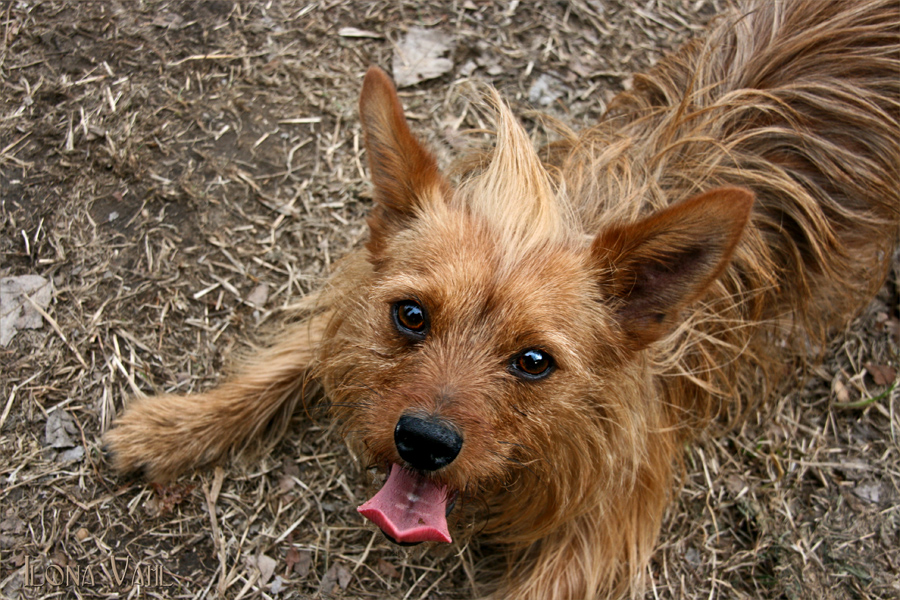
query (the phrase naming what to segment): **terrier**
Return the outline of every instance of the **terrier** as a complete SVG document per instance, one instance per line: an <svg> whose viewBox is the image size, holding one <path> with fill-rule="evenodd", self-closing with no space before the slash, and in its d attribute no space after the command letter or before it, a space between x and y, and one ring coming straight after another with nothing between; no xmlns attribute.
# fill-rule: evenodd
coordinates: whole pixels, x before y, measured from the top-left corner
<svg viewBox="0 0 900 600"><path fill-rule="evenodd" d="M844 2L762 0L721 19L708 35L665 59L612 101L599 124L578 134L557 125L559 139L538 151L496 92L487 94L497 127L492 149L462 159L449 177L410 131L391 79L375 66L365 76L359 109L375 197L366 245L345 258L318 297L318 308L216 389L195 395L134 400L106 436L115 471L140 471L160 482L221 459L254 440L278 437L311 381L319 385L350 446L366 466L386 475L382 488L358 510L397 543L465 541L475 533L506 557L493 597L523 599L617 598L639 593L673 487L680 449L713 421L735 421L769 396L785 362L849 321L883 283L900 227L900 23L895 0Z"/></svg>

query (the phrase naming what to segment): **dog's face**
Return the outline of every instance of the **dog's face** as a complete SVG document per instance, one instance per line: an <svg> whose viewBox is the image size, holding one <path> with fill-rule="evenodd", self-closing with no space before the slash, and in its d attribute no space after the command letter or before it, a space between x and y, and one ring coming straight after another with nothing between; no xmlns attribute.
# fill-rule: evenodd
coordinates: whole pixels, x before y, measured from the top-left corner
<svg viewBox="0 0 900 600"><path fill-rule="evenodd" d="M747 219L752 198L742 190L717 190L633 225L615 225L588 237L561 207L523 131L509 121L490 165L481 174L454 189L438 172L434 159L410 134L392 83L375 68L367 76L361 100L361 115L376 196L368 252L372 268L355 297L337 317L340 341L325 353L322 366L336 416L342 420L347 436L368 463L388 474L385 485L360 510L397 542L451 541L446 516L460 503L482 513L480 527L494 532L522 522L532 536L553 526L557 513L578 511L581 503L634 485L653 430L666 426L663 412L643 390L641 352L671 328L681 306L698 296L724 267ZM465 510L455 510L457 521L468 518Z"/></svg>
<svg viewBox="0 0 900 600"><path fill-rule="evenodd" d="M356 383L367 389L355 397L364 401L346 415L350 434L361 441L366 456L376 466L404 465L427 475L426 480L446 487L447 502L452 504L456 492L463 492L463 499L481 496L485 489L513 482L518 472L542 473L557 467L552 453L562 451L566 437L578 435L573 417L600 418L604 406L589 407L577 400L594 396L602 374L612 372L619 358L609 351L615 343L586 343L585 337L616 339L608 312L599 301L593 271L582 252L550 244L512 253L499 246L496 232L476 216L453 210L439 210L421 217L389 242L362 311L367 348L366 367L357 370ZM415 536L400 541L416 541Z"/></svg>

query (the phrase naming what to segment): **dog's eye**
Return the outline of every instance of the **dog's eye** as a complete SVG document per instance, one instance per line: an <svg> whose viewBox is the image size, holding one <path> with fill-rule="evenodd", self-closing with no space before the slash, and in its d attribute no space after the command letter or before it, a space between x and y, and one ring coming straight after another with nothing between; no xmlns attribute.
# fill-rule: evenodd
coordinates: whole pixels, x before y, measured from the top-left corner
<svg viewBox="0 0 900 600"><path fill-rule="evenodd" d="M428 318L424 308L416 302L411 300L404 300L393 304L393 318L395 326L400 333L406 337L415 340L419 340L424 339L428 329Z"/></svg>
<svg viewBox="0 0 900 600"><path fill-rule="evenodd" d="M525 379L534 380L541 379L549 375L552 371L554 366L554 362L552 358L547 352L537 349L529 349L516 356L513 360L510 368L513 374Z"/></svg>

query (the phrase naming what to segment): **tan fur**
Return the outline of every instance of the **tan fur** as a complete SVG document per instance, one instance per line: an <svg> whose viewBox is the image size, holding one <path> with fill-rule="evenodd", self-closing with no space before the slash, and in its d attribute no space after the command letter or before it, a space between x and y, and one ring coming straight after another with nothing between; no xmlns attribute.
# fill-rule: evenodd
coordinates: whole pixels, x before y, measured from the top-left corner
<svg viewBox="0 0 900 600"><path fill-rule="evenodd" d="M485 155L463 160L452 183L410 132L392 84L381 70L369 70L359 108L375 191L369 244L346 259L319 297L324 311L297 325L234 378L204 395L142 399L131 404L106 437L116 470L145 469L150 479L163 480L217 460L257 438L275 439L309 380L321 384L350 445L368 468L403 463L394 446L394 424L406 413L437 415L463 433L463 449L451 464L426 476L461 494L450 520L457 541L476 533L506 559L495 598L615 598L639 593L668 499L681 446L717 417L738 418L767 397L773 370L849 319L880 285L897 239L900 220L900 21L894 1L837 2L759 2L720 21L704 41L693 42L635 81L597 126L579 134L556 125L562 139L538 152L496 93L489 99L497 118L496 145ZM429 336L415 343L399 335L390 315L392 303L412 298L429 309ZM530 347L551 353L557 369L536 382L515 377L509 360Z"/></svg>

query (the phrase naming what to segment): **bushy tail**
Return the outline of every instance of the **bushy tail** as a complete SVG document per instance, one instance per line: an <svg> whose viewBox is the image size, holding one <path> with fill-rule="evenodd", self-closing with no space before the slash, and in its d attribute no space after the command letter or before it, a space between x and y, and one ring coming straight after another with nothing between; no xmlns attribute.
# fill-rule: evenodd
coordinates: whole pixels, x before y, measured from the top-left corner
<svg viewBox="0 0 900 600"><path fill-rule="evenodd" d="M712 188L726 185L747 188L757 196L752 220L728 270L689 317L687 323L659 348L660 372L673 374L670 398L679 400L684 412L705 420L726 407L741 413L738 390L753 389L760 372L779 365L779 347L793 345L803 352L811 339L818 343L853 316L882 284L898 240L900 224L900 11L895 0L834 1L810 0L760 1L722 18L707 37L690 43L645 74L634 77L633 89L614 98L601 124L583 135L572 135L554 148L553 155L568 157L557 166L564 186L587 231L597 231L611 220L629 221Z"/></svg>

